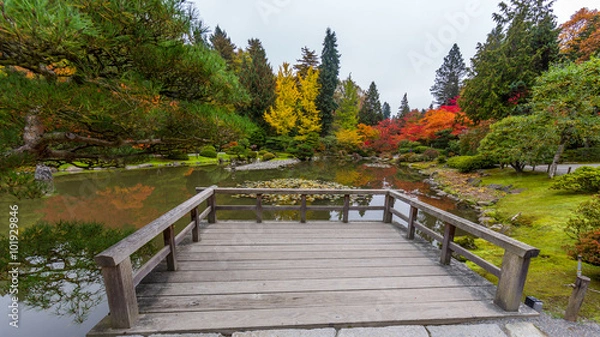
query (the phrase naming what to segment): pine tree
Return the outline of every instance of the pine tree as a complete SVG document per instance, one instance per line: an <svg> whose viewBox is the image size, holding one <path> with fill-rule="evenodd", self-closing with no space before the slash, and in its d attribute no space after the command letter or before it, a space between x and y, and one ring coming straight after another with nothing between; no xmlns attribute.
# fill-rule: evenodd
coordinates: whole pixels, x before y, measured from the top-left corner
<svg viewBox="0 0 600 337"><path fill-rule="evenodd" d="M265 126L263 115L273 104L276 96L275 94L276 80L261 43L258 39L250 39L247 50L248 56L243 58L240 73L240 81L250 95L250 100L249 104L241 108L241 113L247 116L260 125Z"/></svg>
<svg viewBox="0 0 600 337"><path fill-rule="evenodd" d="M391 116L391 108L388 102L384 102L383 106L382 107L382 111L384 120L387 119L389 119Z"/></svg>
<svg viewBox="0 0 600 337"><path fill-rule="evenodd" d="M442 66L436 71L436 76L435 83L430 90L436 100L435 101L439 106L448 105L459 95L463 80L467 72L466 66L459 48L457 44L454 44L449 53L444 59Z"/></svg>
<svg viewBox="0 0 600 337"><path fill-rule="evenodd" d="M217 25L214 32L210 37L210 41L213 49L216 50L227 63L229 68L232 69L233 65L236 55L236 46L231 40L228 36L226 32Z"/></svg>
<svg viewBox="0 0 600 337"><path fill-rule="evenodd" d="M329 28L327 28L321 55L321 64L319 67L319 84L321 88L317 100L317 109L321 112L322 128L321 132L323 136L329 133L333 122L333 113L337 108L334 98L334 94L338 84L338 78L340 66L340 55L337 49L337 41L336 34Z"/></svg>
<svg viewBox="0 0 600 337"><path fill-rule="evenodd" d="M497 25L488 36L486 43L478 45L476 55L471 59L470 76L465 82L458 102L468 117L475 121L491 119L501 119L510 115L530 113L528 103L532 87L537 77L548 69L551 64L558 59L558 32L552 8L553 0L510 0L510 4L500 3L500 12L493 15Z"/></svg>
<svg viewBox="0 0 600 337"><path fill-rule="evenodd" d="M410 108L407 96L407 93L405 93L402 99L400 107L398 112L399 118L403 117L411 111Z"/></svg>
<svg viewBox="0 0 600 337"><path fill-rule="evenodd" d="M319 60L317 55L315 51L310 49L307 47L303 47L301 51L302 55L301 59L296 60L298 63L294 65L298 78L306 78L308 71L308 69L312 67L314 71L319 69Z"/></svg>
<svg viewBox="0 0 600 337"><path fill-rule="evenodd" d="M365 100L361 109L359 113L359 122L367 125L372 126L383 120L383 114L378 91L375 82L372 82L366 94Z"/></svg>

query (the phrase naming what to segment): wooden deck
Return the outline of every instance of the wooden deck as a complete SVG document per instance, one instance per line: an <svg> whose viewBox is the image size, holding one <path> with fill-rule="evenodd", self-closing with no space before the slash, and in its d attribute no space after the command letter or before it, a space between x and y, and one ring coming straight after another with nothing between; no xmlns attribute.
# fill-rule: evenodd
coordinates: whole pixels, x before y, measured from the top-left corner
<svg viewBox="0 0 600 337"><path fill-rule="evenodd" d="M439 251L423 240L407 241L405 231L383 222L360 222L342 223L330 222L284 223L279 222L249 223L216 222L200 230L201 242L187 242L176 247L177 271L168 271L164 263L148 274L136 288L140 318L128 329L112 329L109 315L91 331L88 336L146 335L158 333L213 332L230 333L236 331L263 329L330 327L382 326L404 324L446 324L478 319L538 315L535 311L523 306L516 312L504 311L494 304L495 286L454 261L451 265L440 265Z"/></svg>

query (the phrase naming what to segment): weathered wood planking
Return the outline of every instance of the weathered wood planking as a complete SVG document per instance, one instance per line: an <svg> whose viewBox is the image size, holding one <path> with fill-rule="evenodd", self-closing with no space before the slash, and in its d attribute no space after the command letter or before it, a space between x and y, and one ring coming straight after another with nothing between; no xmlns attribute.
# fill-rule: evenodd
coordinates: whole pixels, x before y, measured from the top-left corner
<svg viewBox="0 0 600 337"><path fill-rule="evenodd" d="M178 254L178 261L233 261L256 260L293 260L336 259L363 259L386 258L416 258L423 257L423 253L417 249L408 250L406 249L395 251L357 251L335 252L308 251L302 252L269 252L253 252L231 253L204 253L200 254L193 252L182 252Z"/></svg>
<svg viewBox="0 0 600 337"><path fill-rule="evenodd" d="M317 307L306 310L300 310L292 308L203 312L204 313L192 312L143 314L136 325L127 330L108 329L108 320L101 322L96 328L99 332L91 331L87 336L118 336L124 334L151 334L159 331L163 333L216 332L231 333L237 331L243 326L245 330L300 328L313 328L326 326L339 328L354 326L382 326L406 324L442 324L461 323L467 320L508 317L516 317L515 313L508 313L501 310L488 300L482 301L460 301L413 303L406 305L401 303L389 305L378 305ZM532 310L520 313L519 317L534 316Z"/></svg>
<svg viewBox="0 0 600 337"><path fill-rule="evenodd" d="M408 289L342 291L328 292L297 292L275 293L246 294L208 295L182 296L161 296L139 297L140 308L144 313L163 312L178 312L195 311L199 312L229 310L247 310L281 308L299 308L355 306L370 304L374 305L404 303L442 302L488 300L492 300L494 288L490 286L480 286L482 287L456 288L436 288L420 290Z"/></svg>
<svg viewBox="0 0 600 337"><path fill-rule="evenodd" d="M399 244L383 244L361 245L346 245L340 244L319 246L298 244L292 245L246 245L232 246L210 245L205 244L201 245L186 245L177 247L180 252L207 253L262 252L301 252L306 251L323 252L360 251L386 251L391 250L393 251L418 249L410 242L407 241Z"/></svg>

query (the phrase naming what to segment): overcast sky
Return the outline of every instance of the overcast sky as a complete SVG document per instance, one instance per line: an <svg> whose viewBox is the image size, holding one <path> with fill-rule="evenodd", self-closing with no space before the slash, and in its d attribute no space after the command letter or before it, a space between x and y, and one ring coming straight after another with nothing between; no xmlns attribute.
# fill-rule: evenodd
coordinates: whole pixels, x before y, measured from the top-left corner
<svg viewBox="0 0 600 337"><path fill-rule="evenodd" d="M284 62L294 63L301 55L301 48L306 46L320 54L326 28L330 27L336 32L341 60L340 78L345 79L351 72L353 78L363 89L367 89L371 81L375 81L379 90L382 104L386 101L391 105L393 115L398 110L403 94L407 93L411 108L427 108L433 100L429 88L433 85L435 74L454 43L458 44L468 67L478 42L483 42L494 25L491 16L497 9L498 0L431 0L425 1L351 0L193 0L204 22L213 29L218 24L238 47L246 47L248 39L257 37L261 40L274 71ZM581 7L600 8L599 0L557 0L553 8L560 24L568 20Z"/></svg>

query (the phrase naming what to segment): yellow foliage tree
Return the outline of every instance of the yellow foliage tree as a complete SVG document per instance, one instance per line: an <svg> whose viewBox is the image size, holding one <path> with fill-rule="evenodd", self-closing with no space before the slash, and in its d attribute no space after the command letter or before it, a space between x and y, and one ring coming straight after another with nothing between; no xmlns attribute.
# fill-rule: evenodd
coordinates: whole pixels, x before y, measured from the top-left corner
<svg viewBox="0 0 600 337"><path fill-rule="evenodd" d="M318 82L319 72L311 67L309 67L304 78L300 74L298 79L300 86L300 108L298 116L298 131L299 139L304 139L309 133L319 133L321 130L321 126L319 112L316 105L316 99L319 93L320 87Z"/></svg>
<svg viewBox="0 0 600 337"><path fill-rule="evenodd" d="M288 135L294 128L298 119L298 102L300 98L300 94L297 87L295 77L289 63L284 63L279 69L276 84L276 98L274 107L271 107L268 112L263 113L265 121L275 129L278 134L283 135Z"/></svg>
<svg viewBox="0 0 600 337"><path fill-rule="evenodd" d="M347 151L351 151L357 149L364 141L364 139L357 130L342 129L335 133L336 139L339 145Z"/></svg>

